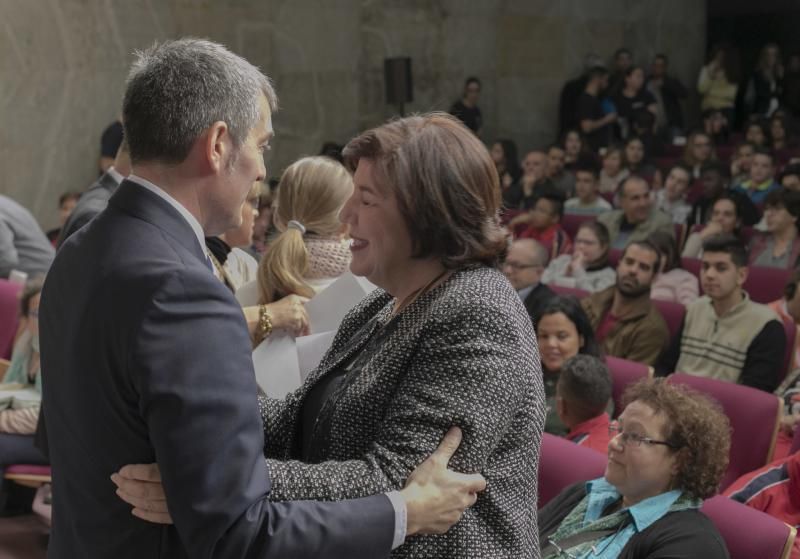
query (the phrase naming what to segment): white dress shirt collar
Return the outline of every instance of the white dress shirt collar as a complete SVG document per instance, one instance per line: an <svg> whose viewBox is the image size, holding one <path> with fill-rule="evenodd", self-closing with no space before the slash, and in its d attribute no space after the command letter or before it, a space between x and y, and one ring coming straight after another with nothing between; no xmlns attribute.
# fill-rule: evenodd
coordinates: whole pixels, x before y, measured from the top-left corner
<svg viewBox="0 0 800 559"><path fill-rule="evenodd" d="M183 205L160 188L154 184L131 173L127 179L143 187L157 195L167 202L181 214L193 230L203 253L207 255L204 232L200 224L197 220Z"/></svg>
<svg viewBox="0 0 800 559"><path fill-rule="evenodd" d="M121 184L121 183L125 178L115 169L113 165L109 166L106 172L114 179L117 184Z"/></svg>

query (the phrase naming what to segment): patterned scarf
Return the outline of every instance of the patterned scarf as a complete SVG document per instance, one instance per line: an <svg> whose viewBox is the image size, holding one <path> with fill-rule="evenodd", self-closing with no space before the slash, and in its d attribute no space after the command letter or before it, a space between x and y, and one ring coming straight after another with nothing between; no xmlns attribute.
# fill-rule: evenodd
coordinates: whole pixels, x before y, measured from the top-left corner
<svg viewBox="0 0 800 559"><path fill-rule="evenodd" d="M309 267L307 273L303 276L307 279L314 279L337 278L349 269L351 254L349 247L349 241L335 237L308 237L304 239L308 254Z"/></svg>
<svg viewBox="0 0 800 559"><path fill-rule="evenodd" d="M612 530L621 531L631 520L630 514L627 509L621 509L611 514L601 517L585 526L582 526L589 505L589 494L564 518L558 529L548 538L556 543L567 538L579 533ZM684 492L670 507L665 514L672 512L701 507L701 501L690 497ZM568 557L581 558L598 544L599 540L591 540L567 549ZM541 559L555 559L563 556L562 552L557 551ZM548 542L539 542L544 547Z"/></svg>

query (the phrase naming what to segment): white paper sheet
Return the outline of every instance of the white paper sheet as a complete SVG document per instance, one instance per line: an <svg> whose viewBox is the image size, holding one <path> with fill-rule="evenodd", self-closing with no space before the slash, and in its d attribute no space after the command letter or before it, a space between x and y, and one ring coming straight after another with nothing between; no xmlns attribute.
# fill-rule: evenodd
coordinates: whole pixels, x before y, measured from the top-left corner
<svg viewBox="0 0 800 559"><path fill-rule="evenodd" d="M282 398L302 385L298 361L298 355L295 339L288 333L276 331L255 348L252 355L257 383L268 396L275 398Z"/></svg>
<svg viewBox="0 0 800 559"><path fill-rule="evenodd" d="M337 330L346 313L377 287L364 278L356 278L352 273L348 272L340 276L337 280L309 301L305 306L308 313L311 330L313 334Z"/></svg>
<svg viewBox="0 0 800 559"><path fill-rule="evenodd" d="M319 364L325 353L330 347L335 336L336 331L330 331L301 337L296 339L299 368L299 373L303 383L310 372L314 370Z"/></svg>

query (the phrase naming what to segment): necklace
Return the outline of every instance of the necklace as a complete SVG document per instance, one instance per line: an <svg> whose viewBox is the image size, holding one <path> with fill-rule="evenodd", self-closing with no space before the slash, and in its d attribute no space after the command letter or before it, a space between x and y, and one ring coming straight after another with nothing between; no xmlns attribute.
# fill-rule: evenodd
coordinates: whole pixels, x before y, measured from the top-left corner
<svg viewBox="0 0 800 559"><path fill-rule="evenodd" d="M426 284L420 288L412 292L396 305L389 317L389 322L393 319L409 306L415 302L420 297L447 278L453 272L446 269L439 274Z"/></svg>

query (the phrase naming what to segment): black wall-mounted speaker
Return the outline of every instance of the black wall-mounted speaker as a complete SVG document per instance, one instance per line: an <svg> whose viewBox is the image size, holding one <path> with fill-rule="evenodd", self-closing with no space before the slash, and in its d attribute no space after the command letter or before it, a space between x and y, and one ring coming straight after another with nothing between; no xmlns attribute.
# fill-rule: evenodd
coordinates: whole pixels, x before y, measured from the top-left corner
<svg viewBox="0 0 800 559"><path fill-rule="evenodd" d="M402 105L413 101L413 88L411 62L410 57L398 57L394 58L387 58L384 62L384 74L387 103Z"/></svg>

